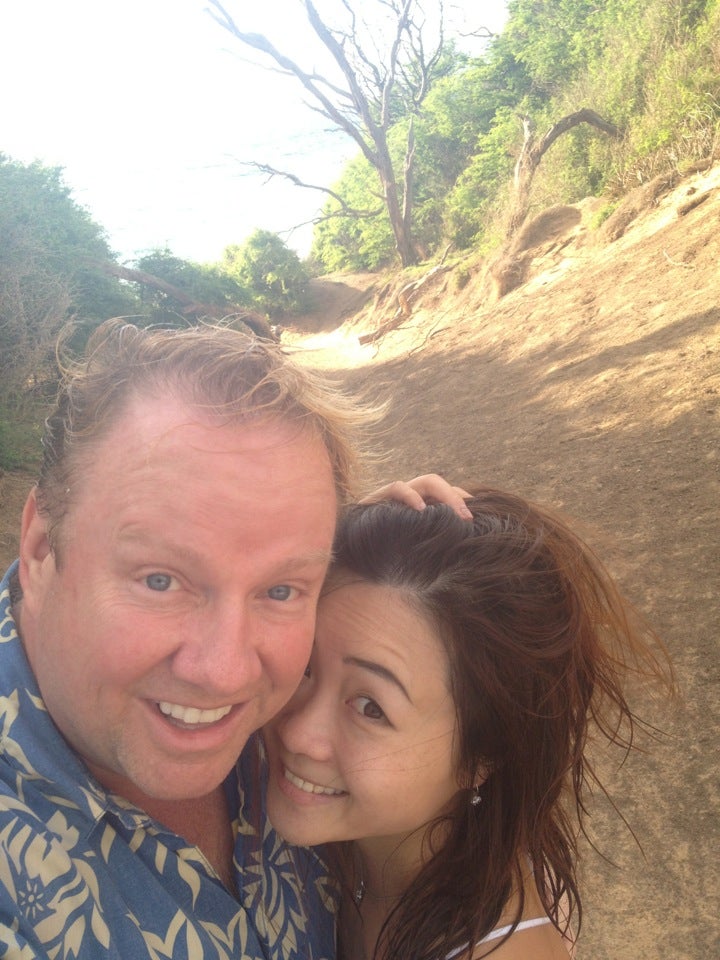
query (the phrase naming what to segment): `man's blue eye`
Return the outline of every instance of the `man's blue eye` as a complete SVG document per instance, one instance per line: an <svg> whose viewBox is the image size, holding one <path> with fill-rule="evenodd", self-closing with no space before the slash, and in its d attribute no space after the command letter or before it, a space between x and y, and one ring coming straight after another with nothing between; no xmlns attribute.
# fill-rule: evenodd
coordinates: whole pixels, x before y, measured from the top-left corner
<svg viewBox="0 0 720 960"><path fill-rule="evenodd" d="M154 573L149 575L144 579L149 589L156 591L166 591L172 586L172 577L169 575L161 573Z"/></svg>
<svg viewBox="0 0 720 960"><path fill-rule="evenodd" d="M273 600L284 601L290 599L293 591L293 588L287 585L276 585L268 590L268 597Z"/></svg>

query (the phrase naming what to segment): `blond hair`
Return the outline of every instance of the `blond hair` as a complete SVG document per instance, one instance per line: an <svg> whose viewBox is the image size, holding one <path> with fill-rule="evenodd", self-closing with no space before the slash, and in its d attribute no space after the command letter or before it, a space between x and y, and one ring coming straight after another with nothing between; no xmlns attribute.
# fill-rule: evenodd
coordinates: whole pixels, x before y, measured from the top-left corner
<svg viewBox="0 0 720 960"><path fill-rule="evenodd" d="M320 436L328 452L340 503L352 500L359 456L359 428L370 421L374 412L347 397L331 383L288 359L279 345L224 326L202 325L183 329L139 328L120 318L104 322L91 336L84 359L66 364L56 407L47 420L43 442L43 459L37 484L39 508L49 517L51 537L67 511L71 488L81 463L92 457L93 447L121 417L132 398L171 395L224 423L263 419L293 423Z"/></svg>

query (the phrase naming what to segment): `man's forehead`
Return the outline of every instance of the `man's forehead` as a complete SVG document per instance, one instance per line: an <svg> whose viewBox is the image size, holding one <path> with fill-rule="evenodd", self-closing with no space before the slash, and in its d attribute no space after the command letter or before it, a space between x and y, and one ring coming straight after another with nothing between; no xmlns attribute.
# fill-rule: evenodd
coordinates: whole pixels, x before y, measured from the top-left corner
<svg viewBox="0 0 720 960"><path fill-rule="evenodd" d="M120 436L129 442L141 440L148 444L147 454L155 447L178 446L210 452L219 450L258 451L290 442L296 442L317 448L319 444L330 457L319 433L305 420L286 418L276 415L249 414L244 416L229 416L223 412L171 393L163 397L152 392L135 395L118 414L108 433L109 440Z"/></svg>

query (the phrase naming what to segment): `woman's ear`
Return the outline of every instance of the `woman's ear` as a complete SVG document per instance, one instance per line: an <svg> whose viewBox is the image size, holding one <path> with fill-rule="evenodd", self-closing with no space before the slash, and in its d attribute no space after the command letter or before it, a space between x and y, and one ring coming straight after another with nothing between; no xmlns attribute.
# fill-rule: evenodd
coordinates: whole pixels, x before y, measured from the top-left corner
<svg viewBox="0 0 720 960"><path fill-rule="evenodd" d="M37 500L36 488L33 488L28 497L23 511L20 540L19 578L22 589L23 605L30 608L37 599L40 592L44 592L44 585L50 566L54 571L54 559L49 539L48 526L48 518L40 510Z"/></svg>
<svg viewBox="0 0 720 960"><path fill-rule="evenodd" d="M464 777L459 784L460 789L475 791L482 787L492 772L492 767L488 764L482 764L477 767L472 777L468 779Z"/></svg>

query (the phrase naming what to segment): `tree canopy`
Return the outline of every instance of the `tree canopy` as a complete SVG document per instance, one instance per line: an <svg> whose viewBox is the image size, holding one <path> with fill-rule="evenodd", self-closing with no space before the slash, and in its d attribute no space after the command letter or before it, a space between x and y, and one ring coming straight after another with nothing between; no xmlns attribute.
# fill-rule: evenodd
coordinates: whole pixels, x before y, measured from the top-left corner
<svg viewBox="0 0 720 960"><path fill-rule="evenodd" d="M222 266L224 274L245 291L253 306L271 314L278 320L289 313L301 311L306 304L306 293L309 276L307 269L301 262L297 254L292 250L273 232L257 229L242 244L229 246L224 250Z"/></svg>
<svg viewBox="0 0 720 960"><path fill-rule="evenodd" d="M137 305L133 294L117 280L104 275L94 265L113 259L102 228L73 199L60 170L35 163L26 166L0 154L0 354L0 393L3 398L19 397L28 386L40 388L45 378L53 379L55 374L54 345L59 330L70 321L79 332L109 316L135 311Z"/></svg>

